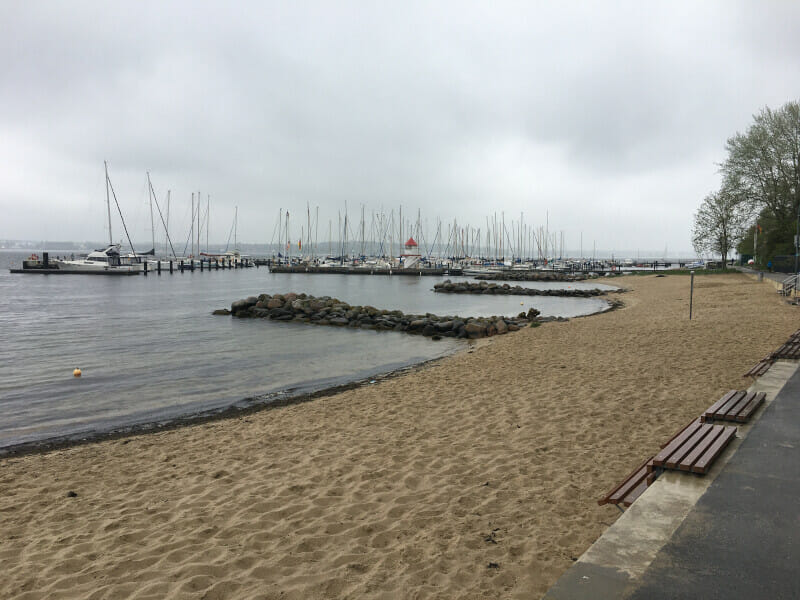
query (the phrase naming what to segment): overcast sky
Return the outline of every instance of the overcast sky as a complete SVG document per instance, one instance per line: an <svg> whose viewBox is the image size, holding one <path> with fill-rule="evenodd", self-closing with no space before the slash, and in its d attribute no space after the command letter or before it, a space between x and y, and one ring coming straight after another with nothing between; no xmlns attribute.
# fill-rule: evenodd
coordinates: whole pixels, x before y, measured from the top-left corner
<svg viewBox="0 0 800 600"><path fill-rule="evenodd" d="M567 247L601 248L673 254L690 249L691 216L704 195L716 187L726 139L749 125L756 111L800 98L800 4L793 2L403 2L5 2L0 5L0 54L0 239L103 240L106 236L104 159L134 239L150 240L146 171L150 172L160 202L171 189L171 234L186 239L192 190L211 195L211 240L226 242L238 204L240 241L270 243L280 208L291 210L291 239L299 238L308 203L320 212L320 239L346 204L351 217L402 208L405 216L421 211L432 232L437 219L486 228L486 216L504 211L507 225L523 211L526 224L563 231ZM123 237L116 218L113 237Z"/></svg>

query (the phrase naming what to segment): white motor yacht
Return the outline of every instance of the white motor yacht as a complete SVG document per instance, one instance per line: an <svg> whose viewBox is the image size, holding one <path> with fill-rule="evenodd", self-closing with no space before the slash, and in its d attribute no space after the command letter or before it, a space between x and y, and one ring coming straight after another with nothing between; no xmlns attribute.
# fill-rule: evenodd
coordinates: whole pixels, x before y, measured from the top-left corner
<svg viewBox="0 0 800 600"><path fill-rule="evenodd" d="M64 271L88 273L108 272L137 274L143 270L142 263L124 264L121 263L120 254L120 244L112 244L101 250L96 250L88 254L86 258L74 260L57 260L51 261L58 270Z"/></svg>

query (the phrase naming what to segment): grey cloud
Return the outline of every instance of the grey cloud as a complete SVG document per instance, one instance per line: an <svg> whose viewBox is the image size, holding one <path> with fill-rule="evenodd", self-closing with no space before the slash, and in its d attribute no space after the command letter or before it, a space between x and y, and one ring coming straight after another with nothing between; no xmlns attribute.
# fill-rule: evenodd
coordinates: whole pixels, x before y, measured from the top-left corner
<svg viewBox="0 0 800 600"><path fill-rule="evenodd" d="M219 232L227 231L234 205L240 205L242 239L264 242L280 207L299 212L317 205L325 222L348 204L354 212L362 202L371 211L391 207L481 226L490 212L525 213L526 223L541 224L548 212L575 247L581 231L606 246L689 249L690 214L716 181L715 162L722 159L725 138L748 125L752 112L796 98L800 75L795 68L800 10L789 4L691 3L648 4L430 3L307 2L303 3L132 3L117 6L90 2L5 5L0 14L10 33L0 40L4 61L0 83L0 152L6 176L0 178L0 201L7 210L0 237L42 237L49 217L61 224L54 228L75 239L102 238L99 219L71 219L77 205L83 218L103 197L102 160L109 159L117 191L134 213L141 208L141 186L148 169L160 194L171 188L176 203L188 204L192 190L211 194ZM22 206L36 206L35 219Z"/></svg>

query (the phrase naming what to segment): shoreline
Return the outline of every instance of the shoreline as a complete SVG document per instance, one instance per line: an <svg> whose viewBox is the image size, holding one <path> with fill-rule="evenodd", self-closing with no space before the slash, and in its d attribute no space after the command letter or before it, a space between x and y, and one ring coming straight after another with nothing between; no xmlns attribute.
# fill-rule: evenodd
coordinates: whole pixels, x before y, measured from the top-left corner
<svg viewBox="0 0 800 600"><path fill-rule="evenodd" d="M245 397L227 406L160 420L145 421L101 431L88 430L18 443L0 447L0 459L47 453L106 441L146 435L246 416L260 412L312 401L321 398L329 397L349 390L394 378L410 373L424 370L452 356L466 352L483 345L492 338L464 339L462 347L454 349L436 358L408 364L369 376L307 392L291 394L293 388L272 392L259 396ZM597 312L569 317L542 317L538 322L540 326L549 323L559 323L601 315L624 307L624 301L604 299L608 305Z"/></svg>
<svg viewBox="0 0 800 600"><path fill-rule="evenodd" d="M424 370L454 355L465 352L476 346L475 340L465 340L464 347L455 349L435 358L409 364L376 374L313 391L287 395L293 388L256 396L247 397L225 407L179 416L162 421L148 421L111 429L106 431L85 431L4 446L0 446L0 463L5 459L44 454L107 441L138 437L199 425L244 417L262 412L312 401L321 398L333 396L346 391L402 376L411 372ZM252 403L244 406L239 403Z"/></svg>

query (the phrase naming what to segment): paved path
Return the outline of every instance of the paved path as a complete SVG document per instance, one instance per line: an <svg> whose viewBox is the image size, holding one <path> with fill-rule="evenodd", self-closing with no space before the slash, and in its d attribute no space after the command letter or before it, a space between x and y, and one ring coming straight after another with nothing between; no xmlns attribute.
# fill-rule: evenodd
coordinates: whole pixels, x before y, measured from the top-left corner
<svg viewBox="0 0 800 600"><path fill-rule="evenodd" d="M741 266L737 266L735 269L743 273L752 275L756 275L759 273L763 273L764 278L770 280L781 283L788 277L789 277L793 274L791 273L771 272L767 271L762 271L756 270Z"/></svg>

